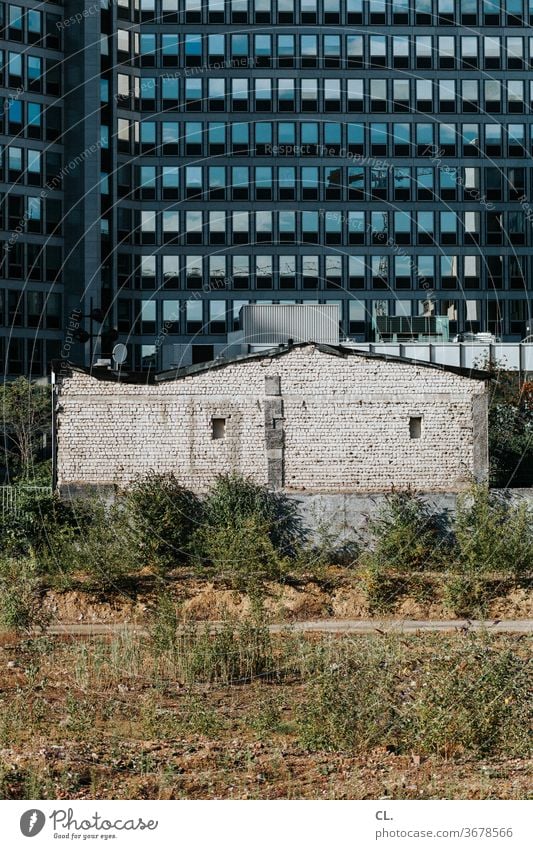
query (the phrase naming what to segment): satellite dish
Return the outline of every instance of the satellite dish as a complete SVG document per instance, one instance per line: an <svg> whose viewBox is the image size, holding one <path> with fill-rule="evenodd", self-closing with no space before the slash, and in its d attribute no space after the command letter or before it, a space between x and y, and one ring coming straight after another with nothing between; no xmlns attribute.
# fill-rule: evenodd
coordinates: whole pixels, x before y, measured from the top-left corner
<svg viewBox="0 0 533 849"><path fill-rule="evenodd" d="M120 365L126 361L128 352L126 345L120 343L115 345L112 352L112 358L115 364Z"/></svg>

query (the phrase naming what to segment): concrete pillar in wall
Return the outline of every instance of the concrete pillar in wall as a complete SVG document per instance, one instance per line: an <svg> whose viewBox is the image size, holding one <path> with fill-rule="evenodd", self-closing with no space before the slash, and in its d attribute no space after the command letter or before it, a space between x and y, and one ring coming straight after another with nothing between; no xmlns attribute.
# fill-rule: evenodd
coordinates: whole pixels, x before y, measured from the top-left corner
<svg viewBox="0 0 533 849"><path fill-rule="evenodd" d="M265 445L267 460L268 484L271 489L282 489L284 482L284 439L283 416L283 400L281 394L281 380L279 375L265 376L265 401L264 405L265 425Z"/></svg>

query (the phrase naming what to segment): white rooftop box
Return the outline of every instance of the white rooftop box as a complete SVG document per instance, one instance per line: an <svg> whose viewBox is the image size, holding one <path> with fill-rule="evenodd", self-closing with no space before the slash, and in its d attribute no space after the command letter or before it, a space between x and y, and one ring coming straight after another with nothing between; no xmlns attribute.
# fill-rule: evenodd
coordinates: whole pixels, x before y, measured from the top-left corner
<svg viewBox="0 0 533 849"><path fill-rule="evenodd" d="M323 305L314 304L304 305L286 305L256 304L242 307L240 314L242 333L241 342L248 345L278 345L291 340L295 343L304 342L313 342L332 345L339 345L339 308L337 304Z"/></svg>

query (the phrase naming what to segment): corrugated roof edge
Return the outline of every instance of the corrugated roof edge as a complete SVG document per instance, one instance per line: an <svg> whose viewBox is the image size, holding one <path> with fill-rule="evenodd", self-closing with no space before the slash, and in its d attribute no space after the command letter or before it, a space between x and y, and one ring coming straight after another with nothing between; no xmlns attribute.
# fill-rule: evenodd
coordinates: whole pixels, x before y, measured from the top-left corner
<svg viewBox="0 0 533 849"><path fill-rule="evenodd" d="M174 380L212 370L219 369L232 364L252 360L274 358L288 353L293 349L312 346L323 353L344 358L354 356L381 361L395 362L442 371L450 372L467 378L486 381L491 379L491 374L483 370L433 363L400 356L310 342L302 342L291 345L280 345L264 351L238 355L226 359L220 358L215 360L156 373L116 371L103 367L90 368L59 360L53 360L51 364L55 374L60 374L65 368L87 374L104 381L152 385L165 381Z"/></svg>

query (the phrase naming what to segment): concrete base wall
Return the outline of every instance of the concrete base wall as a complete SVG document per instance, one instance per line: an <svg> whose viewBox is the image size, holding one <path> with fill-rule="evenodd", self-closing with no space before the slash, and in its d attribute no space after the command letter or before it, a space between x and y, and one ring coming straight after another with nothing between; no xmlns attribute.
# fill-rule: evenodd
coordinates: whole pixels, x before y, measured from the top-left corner
<svg viewBox="0 0 533 849"><path fill-rule="evenodd" d="M298 505L299 512L305 527L309 529L312 535L318 537L325 533L341 540L353 536L354 532L364 535L368 518L376 515L386 499L385 494L331 494L290 496ZM424 495L425 499L434 511L440 513L454 510L456 502L456 494L437 493Z"/></svg>
<svg viewBox="0 0 533 849"><path fill-rule="evenodd" d="M288 494L289 498L297 503L299 512L305 527L317 539L326 534L339 541L352 537L354 532L364 536L368 518L376 515L386 499L386 494L377 494L331 493L329 494ZM117 487L105 485L69 485L60 487L60 496L66 499L73 499L83 497L98 497L107 505L113 503L117 495ZM441 514L453 514L457 501L457 493L420 493L433 512ZM526 500L533 508L533 488L494 490L510 497L512 501Z"/></svg>
<svg viewBox="0 0 533 849"><path fill-rule="evenodd" d="M340 540L351 537L354 531L364 536L368 518L376 515L386 499L386 494L332 494L292 495L288 496L296 502L305 527L314 535L318 537L324 532ZM419 493L429 506L432 512L440 514L453 514L457 501L457 493ZM533 489L494 490L503 494L508 494L512 501L526 500L533 508Z"/></svg>

